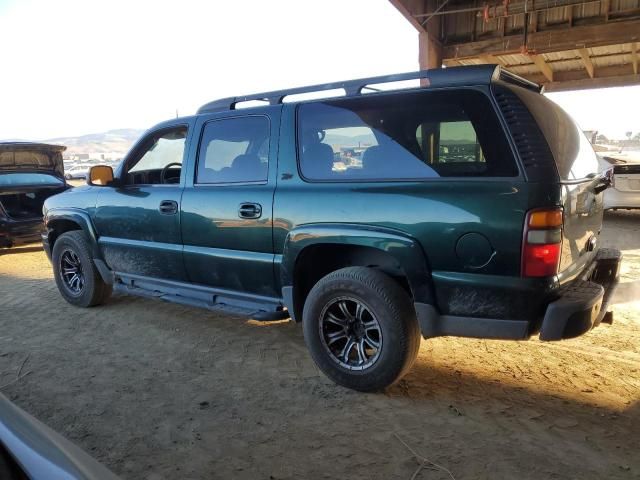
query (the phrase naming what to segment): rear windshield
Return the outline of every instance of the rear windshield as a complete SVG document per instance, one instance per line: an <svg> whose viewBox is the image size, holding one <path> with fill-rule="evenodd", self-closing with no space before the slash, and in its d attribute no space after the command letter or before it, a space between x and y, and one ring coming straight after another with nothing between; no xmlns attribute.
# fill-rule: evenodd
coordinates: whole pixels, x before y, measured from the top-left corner
<svg viewBox="0 0 640 480"><path fill-rule="evenodd" d="M298 107L298 153L301 173L307 180L385 180L428 179L444 177L501 177L518 176L518 171L502 130L489 101L482 92L474 90L458 90L434 92L410 92L399 94L362 96L355 98L337 99L303 104Z"/></svg>
<svg viewBox="0 0 640 480"><path fill-rule="evenodd" d="M597 156L586 136L571 117L555 103L543 95L517 87L510 87L526 105L536 121L545 137L553 155L561 180L576 180L585 178L599 171L599 165Z"/></svg>
<svg viewBox="0 0 640 480"><path fill-rule="evenodd" d="M12 186L35 185L43 185L60 186L65 185L63 181L53 175L37 173L0 173L0 186Z"/></svg>

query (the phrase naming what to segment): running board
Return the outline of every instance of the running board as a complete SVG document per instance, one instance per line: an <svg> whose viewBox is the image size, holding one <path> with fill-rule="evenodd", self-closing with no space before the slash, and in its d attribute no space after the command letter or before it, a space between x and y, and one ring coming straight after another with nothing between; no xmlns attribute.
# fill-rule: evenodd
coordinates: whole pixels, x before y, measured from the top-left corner
<svg viewBox="0 0 640 480"><path fill-rule="evenodd" d="M178 282L115 272L113 287L115 291L131 295L157 299L173 303L201 308L212 311L247 317L261 321L268 321L281 320L289 318L289 314L282 304L281 300L276 298L250 294L246 294L230 290L218 289Z"/></svg>

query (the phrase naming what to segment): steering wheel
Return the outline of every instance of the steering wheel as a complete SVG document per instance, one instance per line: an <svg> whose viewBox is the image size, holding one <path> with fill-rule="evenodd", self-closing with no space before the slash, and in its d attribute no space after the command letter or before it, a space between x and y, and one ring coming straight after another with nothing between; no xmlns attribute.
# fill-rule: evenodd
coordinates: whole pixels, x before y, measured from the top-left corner
<svg viewBox="0 0 640 480"><path fill-rule="evenodd" d="M178 162L174 162L167 164L161 171L160 177L161 183L161 184L165 184L168 183L167 180L166 175L168 171L171 167L176 166L182 167L182 164Z"/></svg>

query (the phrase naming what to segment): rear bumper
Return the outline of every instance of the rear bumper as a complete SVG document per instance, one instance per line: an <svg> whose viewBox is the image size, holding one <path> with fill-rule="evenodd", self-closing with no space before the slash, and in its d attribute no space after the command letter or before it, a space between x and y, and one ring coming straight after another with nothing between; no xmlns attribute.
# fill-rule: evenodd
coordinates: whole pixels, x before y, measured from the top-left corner
<svg viewBox="0 0 640 480"><path fill-rule="evenodd" d="M513 296L519 296L526 300L515 303L519 308L509 308L510 316L475 316L442 314L432 305L418 302L414 303L417 318L424 338L443 336L523 340L538 332L542 341L559 340L579 336L599 324L606 315L608 304L618 282L619 270L622 257L620 251L613 249L600 249L594 260L584 271L581 277L562 287L557 287L557 278L553 281L549 279L536 282L530 279L516 279L505 277L505 281L517 284L509 290L487 289L482 298L486 299L488 311L497 311L507 291ZM527 310L534 310L534 314L529 319L521 318ZM474 295L468 295L468 302L474 302ZM491 294L493 290L501 294Z"/></svg>
<svg viewBox="0 0 640 480"><path fill-rule="evenodd" d="M544 341L550 341L576 337L599 325L606 314L610 299L618 283L620 266L622 255L619 250L611 249L600 249L592 265L585 272L583 277L560 289L560 297L548 305L540 330L540 339Z"/></svg>
<svg viewBox="0 0 640 480"><path fill-rule="evenodd" d="M614 188L610 188L605 191L604 196L604 209L608 210L616 208L627 209L640 209L640 191L621 191Z"/></svg>

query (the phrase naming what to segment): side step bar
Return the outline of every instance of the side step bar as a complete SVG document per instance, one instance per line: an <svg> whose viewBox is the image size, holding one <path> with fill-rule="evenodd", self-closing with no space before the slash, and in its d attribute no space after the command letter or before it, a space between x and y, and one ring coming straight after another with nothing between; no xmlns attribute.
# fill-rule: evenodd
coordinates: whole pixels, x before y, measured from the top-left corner
<svg viewBox="0 0 640 480"><path fill-rule="evenodd" d="M281 320L289 318L289 313L283 306L281 300L276 298L250 294L245 294L229 290L211 288L179 282L145 277L123 273L115 272L113 287L115 291L131 295L157 299L173 303L201 308L212 311L247 317L261 321L268 321Z"/></svg>

